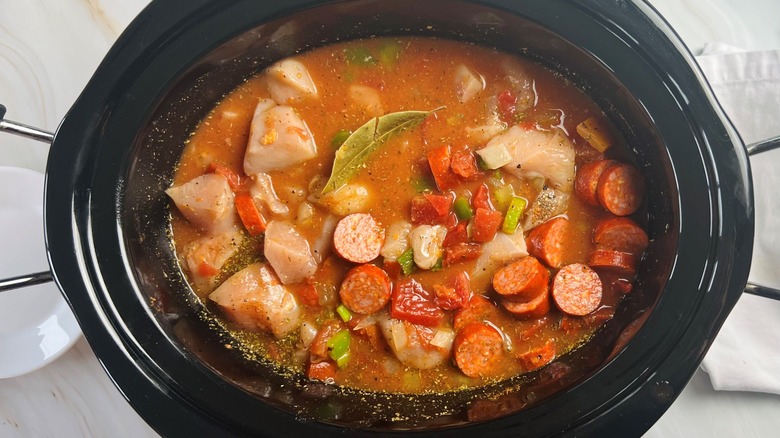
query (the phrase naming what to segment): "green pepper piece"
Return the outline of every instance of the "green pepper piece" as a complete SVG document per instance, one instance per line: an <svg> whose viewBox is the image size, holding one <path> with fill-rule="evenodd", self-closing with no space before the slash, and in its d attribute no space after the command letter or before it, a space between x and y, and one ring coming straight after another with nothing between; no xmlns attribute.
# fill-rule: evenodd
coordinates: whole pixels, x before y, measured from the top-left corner
<svg viewBox="0 0 780 438"><path fill-rule="evenodd" d="M443 259L441 258L439 258L434 266L433 265L430 269L430 271L434 272L443 270Z"/></svg>
<svg viewBox="0 0 780 438"><path fill-rule="evenodd" d="M397 260L401 267L403 274L408 276L414 271L415 267L413 256L413 249L409 248L400 255Z"/></svg>
<svg viewBox="0 0 780 438"><path fill-rule="evenodd" d="M331 144L332 148L339 148L349 137L352 134L351 131L345 130L341 130L336 133L332 139Z"/></svg>
<svg viewBox="0 0 780 438"><path fill-rule="evenodd" d="M472 217L474 213L469 201L469 200L461 196L456 198L453 204L453 208L456 215L459 220L468 220Z"/></svg>
<svg viewBox="0 0 780 438"><path fill-rule="evenodd" d="M337 315L338 314L344 322L349 322L352 318L352 314L348 308L342 304L336 308Z"/></svg>
<svg viewBox="0 0 780 438"><path fill-rule="evenodd" d="M368 48L361 46L356 46L345 49L345 53L346 59L348 64L352 65L368 67L373 65L377 63L377 61L371 53Z"/></svg>
<svg viewBox="0 0 780 438"><path fill-rule="evenodd" d="M429 178L421 176L414 179L412 182L415 192L420 193L432 191L435 187L433 181Z"/></svg>
<svg viewBox="0 0 780 438"><path fill-rule="evenodd" d="M381 46L379 49L379 53L378 57L380 62L385 65L390 65L394 64L400 55L402 48L397 42L393 41L389 41Z"/></svg>
<svg viewBox="0 0 780 438"><path fill-rule="evenodd" d="M525 198L514 196L510 203L502 225L502 232L509 234L514 234L517 228L520 219L527 205L527 201Z"/></svg>
<svg viewBox="0 0 780 438"><path fill-rule="evenodd" d="M329 352L329 356L335 361L340 368L346 365L349 359L351 335L349 330L344 329L338 332L327 341L327 347Z"/></svg>

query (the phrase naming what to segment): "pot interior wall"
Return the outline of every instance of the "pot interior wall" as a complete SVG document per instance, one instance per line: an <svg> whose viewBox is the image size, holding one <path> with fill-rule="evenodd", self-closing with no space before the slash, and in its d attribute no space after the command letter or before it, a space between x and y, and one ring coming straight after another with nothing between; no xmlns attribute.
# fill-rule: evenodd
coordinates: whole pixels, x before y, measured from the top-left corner
<svg viewBox="0 0 780 438"><path fill-rule="evenodd" d="M169 335L168 341L203 367L253 395L259 403L272 404L299 417L352 426L396 429L446 426L490 419L526 409L594 375L598 369L614 357L636 332L656 302L670 272L677 237L673 230L676 191L666 151L649 116L608 68L577 46L521 17L479 5L438 1L412 2L353 1L336 3L311 9L249 29L244 29L232 39L215 45L173 80L135 142L127 175L121 215L125 228L126 244L136 275L161 329ZM533 374L487 388L453 394L406 397L339 390L293 377L284 377L263 361L246 361L240 351L228 351L223 347L230 337L205 315L203 305L192 293L177 262L171 245L169 202L162 191L170 185L177 160L190 133L218 100L249 76L282 57L332 42L380 35L417 35L464 40L497 48L536 60L572 80L600 105L629 142L648 183L647 204L651 245L641 267L635 291L626 297L616 315L595 336L591 342Z"/></svg>

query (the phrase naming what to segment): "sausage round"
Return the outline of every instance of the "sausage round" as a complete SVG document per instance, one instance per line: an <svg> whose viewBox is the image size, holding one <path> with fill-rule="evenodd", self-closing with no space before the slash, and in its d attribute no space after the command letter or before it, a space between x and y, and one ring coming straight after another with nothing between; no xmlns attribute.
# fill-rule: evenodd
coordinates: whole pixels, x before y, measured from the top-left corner
<svg viewBox="0 0 780 438"><path fill-rule="evenodd" d="M610 166L604 171L599 179L597 190L597 197L600 204L609 211L618 216L624 216L629 215L637 211L643 202L644 194L644 181L638 169L628 164L618 163Z"/></svg>
<svg viewBox="0 0 780 438"><path fill-rule="evenodd" d="M603 220L599 222L594 231L593 241L599 249L609 249L617 251L625 252L639 256L643 253L649 244L649 240L647 235L643 229L637 223L630 219L625 217L616 217Z"/></svg>
<svg viewBox="0 0 780 438"><path fill-rule="evenodd" d="M540 318L548 313L550 309L550 300L547 287L536 296L525 302L520 302L504 299L501 302L502 306L509 312L516 317L523 319L536 319Z"/></svg>
<svg viewBox="0 0 780 438"><path fill-rule="evenodd" d="M348 272L340 287L339 294L342 302L349 310L361 314L370 314L379 311L387 304L390 299L392 288L391 282L387 274L382 269L370 264L365 264L353 268Z"/></svg>
<svg viewBox="0 0 780 438"><path fill-rule="evenodd" d="M588 266L581 264L571 264L562 268L556 275L553 281L552 296L558 308L563 312L570 315L581 316L588 315L599 308L602 298L602 283L596 272Z"/></svg>
<svg viewBox="0 0 780 438"><path fill-rule="evenodd" d="M376 222L370 214L362 213L355 213L346 216L339 221L335 229L333 238L335 251L342 257L347 260L356 263L366 263L378 257L385 238L385 232Z"/></svg>
<svg viewBox="0 0 780 438"><path fill-rule="evenodd" d="M542 260L544 263L553 268L560 268L563 263L564 245L566 241L566 236L569 225L569 221L564 217L555 217L539 226L535 227L529 234L526 240L529 253L534 256Z"/></svg>
<svg viewBox="0 0 780 438"><path fill-rule="evenodd" d="M498 308L488 299L481 295L473 295L466 305L456 313L453 319L453 326L454 330L459 331L464 327L474 322L480 322L486 320L493 320L499 313Z"/></svg>
<svg viewBox="0 0 780 438"><path fill-rule="evenodd" d="M529 372L538 369L551 362L555 358L556 350L554 342L552 340L548 340L543 346L532 349L524 353L516 355L520 364L526 372Z"/></svg>
<svg viewBox="0 0 780 438"><path fill-rule="evenodd" d="M453 346L455 363L466 376L473 377L481 377L495 375L499 370L500 363L504 348L504 342L500 333L494 328L487 324L480 322L474 322L461 329L456 336Z"/></svg>
<svg viewBox="0 0 780 438"><path fill-rule="evenodd" d="M575 191L580 198L588 204L594 206L601 206L597 197L597 189L600 178L605 169L616 163L612 160L598 160L584 165L578 170L575 182Z"/></svg>
<svg viewBox="0 0 780 438"><path fill-rule="evenodd" d="M598 270L613 273L625 277L633 277L636 272L636 257L632 254L620 251L605 249L595 249L591 255L588 264L593 268Z"/></svg>
<svg viewBox="0 0 780 438"><path fill-rule="evenodd" d="M506 299L514 301L526 301L538 296L542 292L547 292L549 280L549 273L545 267L534 257L529 256L523 258L500 269L495 273L492 282L494 288L499 295Z"/></svg>

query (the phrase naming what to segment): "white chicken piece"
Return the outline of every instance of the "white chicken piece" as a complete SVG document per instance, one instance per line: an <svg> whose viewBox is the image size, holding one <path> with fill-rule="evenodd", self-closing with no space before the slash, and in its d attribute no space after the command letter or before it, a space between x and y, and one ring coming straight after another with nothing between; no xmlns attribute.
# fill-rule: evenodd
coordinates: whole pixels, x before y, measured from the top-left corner
<svg viewBox="0 0 780 438"><path fill-rule="evenodd" d="M361 184L351 183L329 192L319 198L319 204L327 209L332 213L337 215L344 216L354 213L363 213L369 211L369 206L373 201L373 197L369 192L367 188Z"/></svg>
<svg viewBox="0 0 780 438"><path fill-rule="evenodd" d="M254 175L260 173L267 173L273 170L284 169L315 157L317 153L317 148L312 135L307 125L295 112L290 106L276 106L270 100L261 100L256 109L250 127L250 134L244 159L244 170L247 175Z"/></svg>
<svg viewBox="0 0 780 438"><path fill-rule="evenodd" d="M378 91L373 87L362 85L351 85L349 89L349 95L351 99L357 106L363 110L366 117L377 117L384 114L384 108Z"/></svg>
<svg viewBox="0 0 780 438"><path fill-rule="evenodd" d="M518 60L510 57L502 61L501 66L506 76L510 82L517 98L515 106L518 112L524 111L536 105L537 97L535 89L535 84L533 79L525 70Z"/></svg>
<svg viewBox="0 0 780 438"><path fill-rule="evenodd" d="M460 103L466 103L474 97L480 92L485 89L486 83L484 77L480 74L474 72L462 63L455 70L454 79L455 89L457 97Z"/></svg>
<svg viewBox="0 0 780 438"><path fill-rule="evenodd" d="M409 247L409 237L412 227L410 223L402 220L394 223L389 226L386 232L385 242L380 251L380 253L385 260L392 261L396 261Z"/></svg>
<svg viewBox="0 0 780 438"><path fill-rule="evenodd" d="M575 172L575 152L571 143L563 132L559 130L549 131L542 131L534 129L526 129L519 126L514 126L506 132L493 138L487 143L486 148L497 145L503 145L512 157L511 161L503 166L504 170L520 178L532 178L540 176L546 178L552 187L567 193L571 191L573 185Z"/></svg>
<svg viewBox="0 0 780 438"><path fill-rule="evenodd" d="M437 366L449 357L452 347L451 340L441 347L435 346L430 343L435 335L433 329L412 323L391 318L385 314L379 317L378 322L383 335L395 355L404 365L419 369L429 369Z"/></svg>
<svg viewBox="0 0 780 438"><path fill-rule="evenodd" d="M232 276L209 295L209 299L216 303L228 317L245 329L254 331L263 330L271 332L276 338L281 338L300 326L302 319L302 310L292 293L285 288L274 273L266 264L258 262L250 265Z"/></svg>
<svg viewBox="0 0 780 438"><path fill-rule="evenodd" d="M256 205L263 205L271 212L275 214L284 215L290 211L285 204L281 202L274 189L270 175L264 173L260 173L250 176L253 182L250 188L250 193Z"/></svg>
<svg viewBox="0 0 780 438"><path fill-rule="evenodd" d="M507 234L503 232L498 232L493 240L485 244L482 253L476 262L471 274L472 279L477 280L485 276L492 276L497 269L510 261L524 257L528 255L526 243L522 228L518 227L514 234Z"/></svg>
<svg viewBox="0 0 780 438"><path fill-rule="evenodd" d="M318 98L318 91L306 67L299 61L292 59L285 59L270 66L266 71L266 76L268 80L268 89L273 100L280 104L286 104L292 101L302 99L306 97Z"/></svg>
<svg viewBox="0 0 780 438"><path fill-rule="evenodd" d="M212 235L228 230L236 224L236 211L234 201L234 195L226 178L222 175L214 173L208 173L195 178L179 186L169 188L165 191L174 202L181 213L192 223Z"/></svg>
<svg viewBox="0 0 780 438"><path fill-rule="evenodd" d="M447 233L446 227L439 225L419 225L410 232L409 239L413 252L414 263L420 268L425 270L430 269L435 265L441 257L443 252L443 242Z"/></svg>
<svg viewBox="0 0 780 438"><path fill-rule="evenodd" d="M264 255L283 284L290 284L297 283L314 274L317 269L317 263L313 255L308 241L289 223L285 221L270 221L267 226L264 239Z"/></svg>
<svg viewBox="0 0 780 438"><path fill-rule="evenodd" d="M183 254L186 261L186 265L194 282L201 287L207 287L211 285L216 275L228 260L236 253L244 239L244 234L236 227L227 231L211 236L202 237L192 242L183 250Z"/></svg>

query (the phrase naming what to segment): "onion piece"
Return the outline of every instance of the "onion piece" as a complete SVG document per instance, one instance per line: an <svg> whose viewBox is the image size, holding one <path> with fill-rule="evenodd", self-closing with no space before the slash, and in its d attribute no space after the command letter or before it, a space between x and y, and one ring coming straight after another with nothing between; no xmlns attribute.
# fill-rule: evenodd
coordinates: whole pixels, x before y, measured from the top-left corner
<svg viewBox="0 0 780 438"><path fill-rule="evenodd" d="M396 321L398 322L393 322L391 329L391 334L394 345L396 350L401 350L407 345L408 339L405 326L401 321Z"/></svg>
<svg viewBox="0 0 780 438"><path fill-rule="evenodd" d="M431 338L430 344L437 347L449 350L454 340L455 334L452 330L446 329L438 329L432 339Z"/></svg>
<svg viewBox="0 0 780 438"><path fill-rule="evenodd" d="M353 328L355 331L363 329L372 325L376 324L378 316L374 313L361 317L359 321Z"/></svg>

